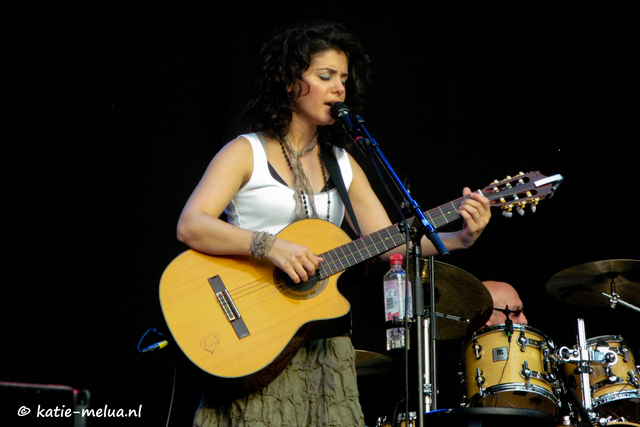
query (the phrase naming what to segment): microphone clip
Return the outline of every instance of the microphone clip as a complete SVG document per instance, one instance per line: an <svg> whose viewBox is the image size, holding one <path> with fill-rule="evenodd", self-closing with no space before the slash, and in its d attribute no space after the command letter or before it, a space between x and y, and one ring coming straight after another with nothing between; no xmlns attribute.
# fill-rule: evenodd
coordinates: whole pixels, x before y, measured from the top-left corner
<svg viewBox="0 0 640 427"><path fill-rule="evenodd" d="M510 314L515 313L509 309L508 305L505 305L507 306L503 309L498 308L494 308L494 310L499 311L505 314L506 318L505 323L505 333L507 334L509 342L511 341L511 337L513 333L513 322L510 318Z"/></svg>

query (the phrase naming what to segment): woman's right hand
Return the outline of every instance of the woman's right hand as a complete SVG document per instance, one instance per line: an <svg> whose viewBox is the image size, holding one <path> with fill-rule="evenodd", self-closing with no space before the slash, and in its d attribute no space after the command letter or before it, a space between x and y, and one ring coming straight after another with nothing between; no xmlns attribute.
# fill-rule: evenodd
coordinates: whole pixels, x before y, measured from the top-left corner
<svg viewBox="0 0 640 427"><path fill-rule="evenodd" d="M316 270L323 258L316 255L306 246L300 245L281 239L276 239L267 256L270 261L288 275L294 283L298 283L308 280L309 277L314 274Z"/></svg>

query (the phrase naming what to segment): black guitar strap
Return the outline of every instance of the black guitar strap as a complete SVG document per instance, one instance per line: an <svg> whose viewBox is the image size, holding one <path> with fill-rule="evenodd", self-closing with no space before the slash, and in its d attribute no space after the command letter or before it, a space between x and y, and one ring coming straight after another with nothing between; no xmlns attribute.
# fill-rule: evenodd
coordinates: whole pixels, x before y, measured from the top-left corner
<svg viewBox="0 0 640 427"><path fill-rule="evenodd" d="M330 176L333 180L336 187L348 213L351 219L358 236L362 236L355 214L348 195L338 163L333 150L333 147L322 142L322 147L321 154Z"/></svg>

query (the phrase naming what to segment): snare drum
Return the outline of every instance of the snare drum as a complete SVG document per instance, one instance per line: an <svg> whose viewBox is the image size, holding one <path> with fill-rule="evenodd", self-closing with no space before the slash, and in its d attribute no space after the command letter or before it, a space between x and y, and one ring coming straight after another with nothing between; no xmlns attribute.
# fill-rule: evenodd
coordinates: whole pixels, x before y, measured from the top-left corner
<svg viewBox="0 0 640 427"><path fill-rule="evenodd" d="M632 353L620 335L607 335L588 339L585 344L593 351L607 352L612 351L618 355L618 361L608 369L605 364L593 363L589 366L594 370L589 376L593 407L601 417L624 418L628 420L639 421L638 411L640 407L640 377ZM581 376L574 373L578 365L571 363L565 363L564 372L567 378L573 375L577 384L576 392L581 400L582 398Z"/></svg>
<svg viewBox="0 0 640 427"><path fill-rule="evenodd" d="M510 342L504 324L487 327L475 332L463 351L463 359L465 363L465 375L467 394L467 407L507 407L541 411L556 416L558 411L558 383L556 377L557 364L553 356L556 347L547 336L534 328L524 325L514 324Z"/></svg>

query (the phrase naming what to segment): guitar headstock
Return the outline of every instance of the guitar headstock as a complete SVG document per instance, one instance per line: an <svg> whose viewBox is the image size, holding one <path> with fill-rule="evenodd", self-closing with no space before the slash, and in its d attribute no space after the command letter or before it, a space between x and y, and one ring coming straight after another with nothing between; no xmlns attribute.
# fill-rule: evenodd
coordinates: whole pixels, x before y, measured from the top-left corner
<svg viewBox="0 0 640 427"><path fill-rule="evenodd" d="M537 171L526 173L521 172L513 178L509 176L501 181L496 180L493 183L481 190L484 196L490 200L492 207L501 207L504 216L511 217L514 207L519 214L524 216L524 209L526 205L530 205L532 212L535 212L538 203L545 198L552 197L564 178L559 174L547 177Z"/></svg>

